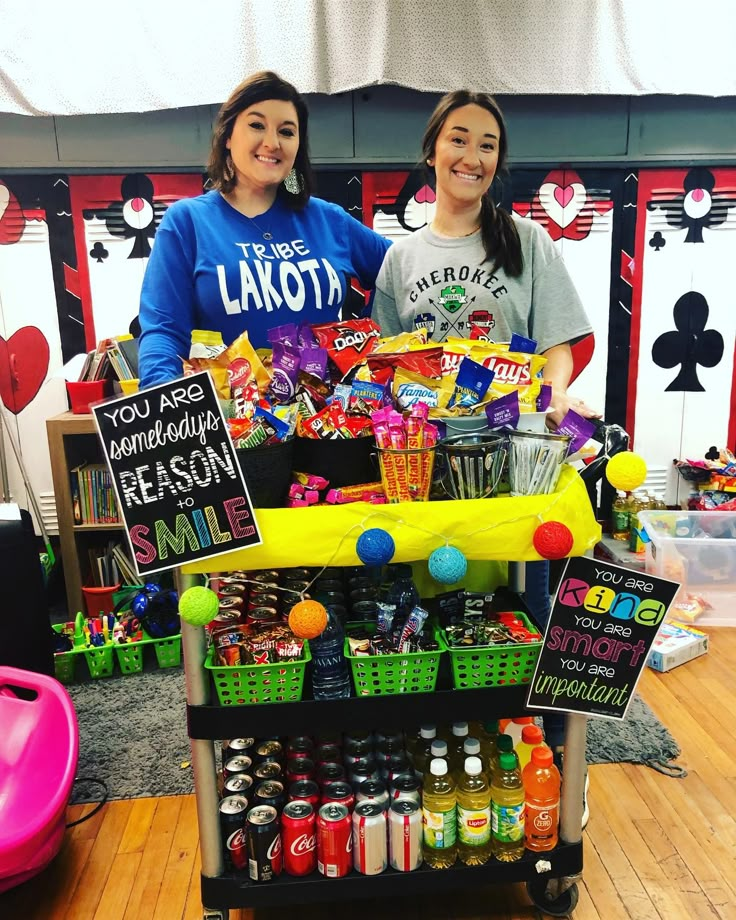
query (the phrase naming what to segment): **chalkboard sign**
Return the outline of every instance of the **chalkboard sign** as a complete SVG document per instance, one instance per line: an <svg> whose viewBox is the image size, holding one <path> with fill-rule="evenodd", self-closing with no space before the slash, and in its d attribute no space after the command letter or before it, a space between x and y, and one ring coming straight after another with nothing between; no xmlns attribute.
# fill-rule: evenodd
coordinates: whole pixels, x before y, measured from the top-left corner
<svg viewBox="0 0 736 920"><path fill-rule="evenodd" d="M653 642L679 587L677 583L585 557L569 559L560 582L527 700L527 707L579 713L616 719L624 719Z"/></svg>
<svg viewBox="0 0 736 920"><path fill-rule="evenodd" d="M119 510L124 520L137 573L142 576L262 543L246 486L212 381L206 371L91 407L115 486Z"/></svg>

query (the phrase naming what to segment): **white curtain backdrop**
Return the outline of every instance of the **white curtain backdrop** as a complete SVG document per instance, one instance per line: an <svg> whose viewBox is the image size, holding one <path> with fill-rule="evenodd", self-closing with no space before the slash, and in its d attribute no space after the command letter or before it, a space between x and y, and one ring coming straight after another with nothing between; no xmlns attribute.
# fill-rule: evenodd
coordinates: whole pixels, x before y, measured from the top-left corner
<svg viewBox="0 0 736 920"><path fill-rule="evenodd" d="M30 115L65 115L147 111L222 102L245 76L259 69L273 69L308 93L336 93L370 85L393 83L419 90L438 92L463 87L505 94L653 94L736 95L736 71L730 46L736 31L736 0L389 0L124 0L0 0L0 111Z"/></svg>

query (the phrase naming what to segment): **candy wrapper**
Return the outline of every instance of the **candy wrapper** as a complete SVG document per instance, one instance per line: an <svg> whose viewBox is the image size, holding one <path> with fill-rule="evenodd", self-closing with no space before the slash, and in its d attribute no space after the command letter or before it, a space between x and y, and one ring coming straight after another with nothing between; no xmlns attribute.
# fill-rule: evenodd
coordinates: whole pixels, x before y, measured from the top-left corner
<svg viewBox="0 0 736 920"><path fill-rule="evenodd" d="M518 391L514 391L496 399L485 406L485 411L488 421L488 427L491 429L497 429L506 427L517 428L520 419L519 398Z"/></svg>
<svg viewBox="0 0 736 920"><path fill-rule="evenodd" d="M411 636L418 636L422 631L425 622L428 616L428 611L418 606L416 606L407 617L400 636L397 649L401 652L407 651L407 645Z"/></svg>
<svg viewBox="0 0 736 920"><path fill-rule="evenodd" d="M596 425L592 420L584 418L570 409L561 422L556 431L557 434L568 435L572 438L569 449L569 455L575 453L582 448L593 435L596 429Z"/></svg>
<svg viewBox="0 0 736 920"><path fill-rule="evenodd" d="M300 357L297 348L282 341L276 341L273 346L272 369L272 377L268 389L268 395L275 403L289 403L295 396L300 364Z"/></svg>

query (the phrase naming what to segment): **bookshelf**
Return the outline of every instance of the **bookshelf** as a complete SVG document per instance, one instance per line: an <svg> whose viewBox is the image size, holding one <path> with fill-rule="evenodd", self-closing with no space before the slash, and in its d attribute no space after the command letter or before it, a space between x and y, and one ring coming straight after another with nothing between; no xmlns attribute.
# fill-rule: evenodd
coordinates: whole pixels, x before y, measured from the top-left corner
<svg viewBox="0 0 736 920"><path fill-rule="evenodd" d="M60 546L65 579L68 611L70 616L85 608L82 593L82 586L87 575L87 549L103 544L117 532L122 536L123 526L119 524L75 524L69 473L71 469L86 461L100 462L104 458L92 416L66 412L46 420L47 434L58 521Z"/></svg>

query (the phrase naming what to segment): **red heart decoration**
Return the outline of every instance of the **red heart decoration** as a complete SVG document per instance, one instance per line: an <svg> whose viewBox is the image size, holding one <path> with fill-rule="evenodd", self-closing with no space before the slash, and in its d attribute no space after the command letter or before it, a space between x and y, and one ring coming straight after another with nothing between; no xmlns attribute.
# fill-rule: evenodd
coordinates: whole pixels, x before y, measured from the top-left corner
<svg viewBox="0 0 736 920"><path fill-rule="evenodd" d="M0 335L0 398L9 411L17 415L33 401L46 377L49 364L49 345L41 330L33 326L27 326L19 329L6 340Z"/></svg>
<svg viewBox="0 0 736 920"><path fill-rule="evenodd" d="M419 189L415 196L417 203L426 203L433 204L436 200L436 196L431 187L426 184Z"/></svg>
<svg viewBox="0 0 736 920"><path fill-rule="evenodd" d="M574 191L571 185L563 187L559 186L554 190L554 197L557 202L564 209L574 196Z"/></svg>

